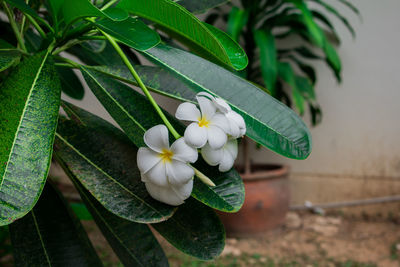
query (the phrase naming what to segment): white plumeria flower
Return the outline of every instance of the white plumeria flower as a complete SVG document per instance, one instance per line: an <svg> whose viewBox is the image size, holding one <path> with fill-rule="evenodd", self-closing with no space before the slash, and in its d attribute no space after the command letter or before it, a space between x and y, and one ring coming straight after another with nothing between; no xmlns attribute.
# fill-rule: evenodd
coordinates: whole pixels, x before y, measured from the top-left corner
<svg viewBox="0 0 400 267"><path fill-rule="evenodd" d="M214 166L219 165L219 171L224 172L229 171L233 166L235 160L238 154L238 147L237 140L233 138L229 138L227 142L223 147L219 149L215 149L211 148L208 144L204 146L201 150L201 154L204 159L209 165Z"/></svg>
<svg viewBox="0 0 400 267"><path fill-rule="evenodd" d="M220 112L226 116L229 126L227 134L228 134L235 138L241 137L245 135L246 131L246 125L244 120L243 117L236 112L231 109L231 108L223 99L214 97L207 93L203 92L198 94L206 96L211 99L218 110Z"/></svg>
<svg viewBox="0 0 400 267"><path fill-rule="evenodd" d="M208 142L209 146L216 150L220 148L227 142L227 132L229 129L229 125L227 119L223 114L217 113L217 109L212 100L205 96L200 94L199 93L196 97L200 107L200 111L194 104L187 102L180 104L178 107L175 115L177 119L193 122L186 129L184 134L185 140L188 144L194 147L199 148L203 147Z"/></svg>
<svg viewBox="0 0 400 267"><path fill-rule="evenodd" d="M162 202L172 205L177 205L182 204L185 199L189 197L192 190L193 184L192 178L194 175L194 171L192 167L188 166L188 162L193 163L197 160L198 154L196 149L186 144L184 138L178 139L169 147L168 131L165 125L157 125L148 130L144 135L144 141L148 147L140 147L137 156L138 167L142 176L142 181L146 183L146 187L150 195L154 198Z"/></svg>

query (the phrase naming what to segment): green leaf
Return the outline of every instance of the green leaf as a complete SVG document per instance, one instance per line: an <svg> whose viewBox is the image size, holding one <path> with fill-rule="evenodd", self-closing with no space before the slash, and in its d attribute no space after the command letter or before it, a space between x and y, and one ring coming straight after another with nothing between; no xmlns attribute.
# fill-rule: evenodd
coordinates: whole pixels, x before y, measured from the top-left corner
<svg viewBox="0 0 400 267"><path fill-rule="evenodd" d="M223 250L225 242L225 233L224 228L218 217L213 210L202 205L192 198L186 200L186 203L180 206L174 216L167 221L151 225L156 230L168 241L177 248L183 252L203 260L210 260L217 257Z"/></svg>
<svg viewBox="0 0 400 267"><path fill-rule="evenodd" d="M136 159L137 149L122 132L103 120L70 104L64 103L63 108L70 115L71 119L60 118L55 143L55 152L58 160L64 169L71 178L75 178L108 210L118 216L130 221L145 223L164 221L173 215L174 208L159 202L150 197L143 183L140 179L140 173L137 167Z"/></svg>
<svg viewBox="0 0 400 267"><path fill-rule="evenodd" d="M232 64L238 68L240 67L238 66L247 66L248 64L248 59L246 54L244 51L236 41L232 39L229 35L215 27L204 22L203 24L207 27L210 32L217 38L225 49Z"/></svg>
<svg viewBox="0 0 400 267"><path fill-rule="evenodd" d="M84 93L84 89L79 79L76 75L74 71L69 68L65 67L56 67L61 83L61 88L64 93L72 98L79 100L83 99Z"/></svg>
<svg viewBox="0 0 400 267"><path fill-rule="evenodd" d="M324 44L323 50L326 56L326 61L327 63L331 68L333 70L338 82L342 81L341 80L341 62L339 57L334 47L327 41Z"/></svg>
<svg viewBox="0 0 400 267"><path fill-rule="evenodd" d="M255 30L253 34L254 34L254 39L258 48L260 49L260 59L262 76L265 84L267 88L271 93L272 96L276 96L276 89L275 89L277 78L278 69L277 64L277 54L274 36L269 31Z"/></svg>
<svg viewBox="0 0 400 267"><path fill-rule="evenodd" d="M231 37L232 35L232 39L238 42L243 28L246 24L248 20L248 16L249 14L248 10L240 9L234 5L229 13L227 24L227 32Z"/></svg>
<svg viewBox="0 0 400 267"><path fill-rule="evenodd" d="M347 18L340 14L335 8L328 4L324 1L320 0L312 0L312 1L317 3L324 7L326 10L336 16L347 28L354 38L355 36L355 32L353 28L347 19Z"/></svg>
<svg viewBox="0 0 400 267"><path fill-rule="evenodd" d="M137 0L121 0L116 6L136 15L152 21L158 24L162 27L179 35L180 35L196 45L202 48L221 62L238 70L244 69L247 66L244 63L248 61L237 61L237 57L242 58L244 55L235 55L236 51L238 50L237 45L227 47L219 40L220 36L214 36L215 33L210 31L210 29L193 15L181 6L169 0L149 0L145 1ZM235 56L232 58L229 56Z"/></svg>
<svg viewBox="0 0 400 267"><path fill-rule="evenodd" d="M139 147L144 146L143 135L145 131L155 125L164 123L153 110L153 108L145 97L123 84L113 80L98 72L84 67L81 68L84 77L89 86L98 99L126 133L129 138ZM217 209L228 212L235 212L239 210L244 201L244 188L242 180L235 170L223 173L219 172L217 168L208 166L204 161L200 160L194 166L202 171L206 175L211 178L216 185L215 187L210 187L195 179L195 183L192 195L205 204ZM164 83L160 83L160 78L169 85L179 85L173 89L183 91L187 90L184 85L177 82L173 83L174 79L166 72L159 76L160 72L151 73L149 69L145 68L146 74L142 76L144 82L148 84L149 80L154 86L163 86ZM173 123L176 129L183 133L184 129L183 125L171 116L168 116L169 120Z"/></svg>
<svg viewBox="0 0 400 267"><path fill-rule="evenodd" d="M79 220L93 220L93 218L86 207L83 203L70 203L70 206L73 211Z"/></svg>
<svg viewBox="0 0 400 267"><path fill-rule="evenodd" d="M73 215L67 208L65 203L50 185L47 184L38 203L32 211L22 218L9 226L12 241L14 249L14 255L16 266L53 266L53 264L65 266L70 266L76 264L80 266L102 266L81 225L76 219L69 216Z"/></svg>
<svg viewBox="0 0 400 267"><path fill-rule="evenodd" d="M14 65L18 63L21 57L21 51L18 50L14 47L5 41L1 39L0 40L0 72L5 70Z"/></svg>
<svg viewBox="0 0 400 267"><path fill-rule="evenodd" d="M28 5L22 0L4 0L12 6L16 8L17 8L24 13L29 15L41 22L47 25L48 25L46 21L42 18Z"/></svg>
<svg viewBox="0 0 400 267"><path fill-rule="evenodd" d="M95 25L105 32L109 34L119 41L132 48L142 51L144 51L156 45L161 41L159 35L140 20L136 18L129 18L124 21L120 22L116 22L112 20L108 19L103 19L95 23Z"/></svg>
<svg viewBox="0 0 400 267"><path fill-rule="evenodd" d="M212 8L214 8L227 2L229 1L227 0L200 0L202 1L196 0L177 0L176 2L180 5L184 7L189 11L196 14L203 13Z"/></svg>
<svg viewBox="0 0 400 267"><path fill-rule="evenodd" d="M297 87L296 78L292 68L290 64L286 62L279 62L278 67L279 72L279 76L290 86L295 105L300 114L304 114L304 99L299 91Z"/></svg>
<svg viewBox="0 0 400 267"><path fill-rule="evenodd" d="M8 224L26 214L35 204L42 190L48 173L51 157L55 130L57 121L60 99L60 84L51 58L47 57L49 52L45 51L21 62L9 75L3 82L0 92L0 187L0 225Z"/></svg>
<svg viewBox="0 0 400 267"><path fill-rule="evenodd" d="M229 103L233 109L243 116L247 127L247 131L246 135L260 144L269 148L275 152L290 158L301 159L305 159L311 151L311 136L304 122L290 109L275 99L252 84L228 71L216 65L194 55L182 50L159 44L159 45L143 53L151 60L167 69L184 81L193 92L195 94L202 91L206 91L223 99Z"/></svg>
<svg viewBox="0 0 400 267"><path fill-rule="evenodd" d="M65 0L47 0L47 2L49 6L49 10L52 15L53 21L53 22L56 26L58 23L58 19L60 11Z"/></svg>
<svg viewBox="0 0 400 267"><path fill-rule="evenodd" d="M315 84L316 80L316 73L313 67L312 66L307 64L302 61L297 57L293 55L291 55L287 57L294 61L302 72L307 75L313 86Z"/></svg>
<svg viewBox="0 0 400 267"><path fill-rule="evenodd" d="M94 155L91 159L95 160L94 156L104 155L103 166L107 165L107 170L111 170L122 175L118 181L130 190L140 191L146 203L153 203L159 207L159 212L163 206L165 211L171 211L170 207L152 199L147 193L143 182L140 181L140 175L136 163L136 156L137 148L131 145L123 133L101 119L70 104L62 106L67 109L72 119L68 124L59 123L67 131L71 131L71 136L76 136L77 141ZM181 205L173 217L164 222L151 224L151 225L173 245L184 252L202 259L211 259L220 254L224 245L225 233L222 225L215 213L210 209L192 199L188 199L185 204ZM111 185L103 185L101 180L96 177L96 183L89 188L86 180L83 185L106 209L112 212L108 207L114 205L114 210L123 208L126 202L121 192ZM60 148L56 139L55 147L58 160L63 159L61 164L72 179L78 178L80 182L84 181L78 175L86 179L92 179L93 175L87 165L72 173L65 165L65 158L59 153L65 148ZM132 216L139 216L134 213L142 213L148 211L144 203L136 209L130 209ZM83 124L91 126L84 126L85 134L75 129L69 130ZM103 193L107 190L107 194L103 194L101 199L95 194L100 186Z"/></svg>
<svg viewBox="0 0 400 267"><path fill-rule="evenodd" d="M311 12L314 18L318 20L330 29L330 34L334 36L333 37L336 43L340 44L340 38L336 31L335 27L334 26L328 18L322 13L318 11L314 10L311 11Z"/></svg>
<svg viewBox="0 0 400 267"><path fill-rule="evenodd" d="M65 0L61 8L61 12L65 21L67 25L81 18L90 17L94 17L107 18L116 21L122 21L128 18L128 14L125 10L116 8L109 8L104 11L100 10L96 7L88 0Z"/></svg>
<svg viewBox="0 0 400 267"><path fill-rule="evenodd" d="M32 267L55 266L103 266L88 238L82 226L69 209L61 195L49 184L47 184L36 206L25 216L9 226L13 248L15 262L16 266L28 266Z"/></svg>
<svg viewBox="0 0 400 267"><path fill-rule="evenodd" d="M168 266L168 262L163 251L147 225L132 222L122 219L106 210L87 190L86 191L80 183L74 183L99 228L110 245L121 261L126 266Z"/></svg>
<svg viewBox="0 0 400 267"><path fill-rule="evenodd" d="M297 76L296 74L295 78L296 86L298 90L303 96L306 100L311 101L315 101L316 99L314 88L309 79L301 76Z"/></svg>
<svg viewBox="0 0 400 267"><path fill-rule="evenodd" d="M361 14L357 7L353 5L353 4L346 0L337 0L340 2L345 5L350 9L362 19Z"/></svg>
<svg viewBox="0 0 400 267"><path fill-rule="evenodd" d="M307 27L309 33L315 42L317 46L322 47L323 47L325 37L322 31L318 25L317 25L313 19L312 13L311 13L306 4L303 0L288 0L291 2L302 12L302 17L304 22Z"/></svg>
<svg viewBox="0 0 400 267"><path fill-rule="evenodd" d="M87 45L92 43L92 41L86 42L80 45L74 46L66 51L78 57L80 60L89 65L106 65L112 67L126 68L126 66L119 55L115 50L110 43L106 42L104 47L100 50L101 49L94 49ZM136 64L138 63L136 59L137 58L129 57L131 63ZM125 51L127 56L131 56L130 51Z"/></svg>

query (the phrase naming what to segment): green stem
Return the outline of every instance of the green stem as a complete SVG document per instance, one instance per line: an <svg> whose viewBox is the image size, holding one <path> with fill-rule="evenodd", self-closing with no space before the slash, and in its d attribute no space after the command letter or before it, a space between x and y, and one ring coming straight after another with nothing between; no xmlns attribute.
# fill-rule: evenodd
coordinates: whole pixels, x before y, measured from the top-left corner
<svg viewBox="0 0 400 267"><path fill-rule="evenodd" d="M46 38L46 34L36 21L29 15L27 14L25 14L25 17L29 20L39 33L44 40Z"/></svg>
<svg viewBox="0 0 400 267"><path fill-rule="evenodd" d="M77 40L73 40L69 42L55 50L55 51L51 54L56 55L68 49L73 46L82 42L84 41Z"/></svg>
<svg viewBox="0 0 400 267"><path fill-rule="evenodd" d="M75 68L80 68L80 65L76 62L72 60L62 57L58 56L55 56L55 60L56 59L63 61L72 66Z"/></svg>
<svg viewBox="0 0 400 267"><path fill-rule="evenodd" d="M22 50L26 52L27 50L24 43L17 25L9 8L8 7L7 3L3 1L2 3L4 7L4 9L9 20L11 26L17 39L18 43Z"/></svg>
<svg viewBox="0 0 400 267"><path fill-rule="evenodd" d="M114 48L126 65L141 89L155 109L156 111L163 121L174 137L177 139L181 137L171 124L154 99L151 95L149 91L144 84L137 73L128 59L122 50L114 39L106 33L100 30L99 30L107 39Z"/></svg>
<svg viewBox="0 0 400 267"><path fill-rule="evenodd" d="M110 1L106 4L100 9L102 11L106 9L118 1L119 0L112 0Z"/></svg>
<svg viewBox="0 0 400 267"><path fill-rule="evenodd" d="M26 20L26 16L23 16L21 24L20 31L21 38L23 37L25 24ZM25 3L28 4L29 2L29 0L26 0Z"/></svg>

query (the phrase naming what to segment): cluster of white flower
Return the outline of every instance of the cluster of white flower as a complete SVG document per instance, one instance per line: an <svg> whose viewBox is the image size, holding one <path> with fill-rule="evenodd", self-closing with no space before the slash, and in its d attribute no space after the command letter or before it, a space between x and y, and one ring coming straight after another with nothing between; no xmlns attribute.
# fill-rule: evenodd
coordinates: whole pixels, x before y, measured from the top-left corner
<svg viewBox="0 0 400 267"><path fill-rule="evenodd" d="M201 153L205 161L212 166L219 166L219 171L224 172L230 170L238 154L237 139L245 134L246 128L243 118L230 107L224 100L214 97L207 93L203 92L196 95L200 110L194 104L187 102L181 104L178 108L175 115L178 119L192 122L185 130L184 137L177 140L169 147L168 131L165 125L157 125L145 132L144 141L148 147L139 148L137 159L138 165L142 178L150 195L160 201L172 205L180 205L190 196L193 186L194 169L187 164L196 162L198 155L197 149L201 147Z"/></svg>

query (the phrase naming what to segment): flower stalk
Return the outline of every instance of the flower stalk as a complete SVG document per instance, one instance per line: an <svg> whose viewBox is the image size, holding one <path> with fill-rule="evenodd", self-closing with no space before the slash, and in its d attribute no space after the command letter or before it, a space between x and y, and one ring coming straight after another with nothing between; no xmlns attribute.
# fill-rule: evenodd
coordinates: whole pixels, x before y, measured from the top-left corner
<svg viewBox="0 0 400 267"><path fill-rule="evenodd" d="M114 48L121 58L140 87L145 95L153 106L158 114L173 136L177 139L181 137L179 133L176 131L154 99L147 88L142 81L125 54L117 43L114 39L114 38L109 35L103 31L99 30L106 38Z"/></svg>

